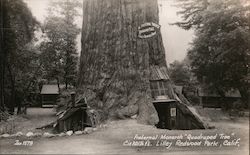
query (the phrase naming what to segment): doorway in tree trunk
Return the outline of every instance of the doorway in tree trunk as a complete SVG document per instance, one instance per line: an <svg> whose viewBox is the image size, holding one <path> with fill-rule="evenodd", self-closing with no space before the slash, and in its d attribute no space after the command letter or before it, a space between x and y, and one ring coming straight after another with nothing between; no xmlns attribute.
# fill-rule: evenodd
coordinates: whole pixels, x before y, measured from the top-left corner
<svg viewBox="0 0 250 155"><path fill-rule="evenodd" d="M176 129L186 130L197 129L204 129L206 128L204 124L184 105L175 100L154 100L153 103L158 115L159 119L159 121L157 125L156 123L156 127L162 129L167 129L171 130Z"/></svg>
<svg viewBox="0 0 250 155"><path fill-rule="evenodd" d="M177 128L176 119L176 114L177 116L176 109L176 101L170 101L160 102L154 101L154 106L157 111L159 119L159 121L156 125L157 128L166 129L175 129Z"/></svg>

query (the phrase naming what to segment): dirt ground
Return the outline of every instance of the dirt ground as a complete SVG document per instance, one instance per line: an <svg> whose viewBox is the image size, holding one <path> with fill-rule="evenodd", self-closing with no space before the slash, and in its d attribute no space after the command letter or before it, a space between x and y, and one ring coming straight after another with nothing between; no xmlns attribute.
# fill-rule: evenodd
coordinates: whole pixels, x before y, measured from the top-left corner
<svg viewBox="0 0 250 155"><path fill-rule="evenodd" d="M0 139L0 153L5 154L191 154L228 154L249 155L249 118L240 118L232 120L225 116L219 111L208 109L200 109L198 113L202 113L206 117L211 117L208 115L213 115L214 119L210 119L210 122L216 129L198 130L174 130L158 129L152 126L139 124L133 119L114 121L109 121L106 128L102 128L92 133L84 135L76 135L63 137L45 138L4 138ZM156 146L154 141L152 139L152 146L127 146L126 140L128 142L134 141L136 135L153 136L157 135L159 136L164 135L171 136L186 135L190 135L197 136L201 134L209 136L217 134L231 135L231 140L240 138L239 145L235 146L231 145L231 146L224 145L219 147L209 146L179 146L173 145L177 140L168 140L173 143L172 147L160 146ZM35 124L40 120L44 122L37 125L43 124L47 121L51 121L56 118L53 117L54 111L42 111L45 109L34 109L29 111L28 115L32 121L29 122L31 128L34 128ZM33 146L26 146L22 145L18 146L14 145L16 140L23 141L33 141ZM222 144L224 140L218 139L217 141ZM216 112L219 118L214 117ZM30 117L36 114L36 117ZM49 116L53 118L47 118Z"/></svg>
<svg viewBox="0 0 250 155"><path fill-rule="evenodd" d="M9 119L8 123L4 122L0 122L0 128L4 128L4 125L5 127L7 123L9 128L12 126L9 125L13 125L11 131L7 131L7 133L12 134L18 132L26 133L30 131L33 132L41 132L43 131L39 129L35 129L41 127L55 121L57 119L55 110L51 108L28 108L27 110L27 114L25 115L21 115L15 116Z"/></svg>

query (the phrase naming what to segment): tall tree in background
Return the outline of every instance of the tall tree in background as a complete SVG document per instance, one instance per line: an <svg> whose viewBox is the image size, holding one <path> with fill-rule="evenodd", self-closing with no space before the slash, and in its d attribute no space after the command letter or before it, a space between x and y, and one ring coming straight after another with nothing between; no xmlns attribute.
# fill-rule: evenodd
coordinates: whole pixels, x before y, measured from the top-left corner
<svg viewBox="0 0 250 155"><path fill-rule="evenodd" d="M24 75L24 73L30 72L30 68L27 68L33 59L33 55L31 52L27 52L28 47L34 36L34 32L38 24L31 12L28 8L26 4L21 0L10 1L2 0L1 1L1 62L1 111L5 105L12 114L14 111L14 106L18 105L20 108L23 97L20 93L27 92L29 88L24 90L20 90L23 88L27 88L25 81L27 80L27 76ZM22 96L20 100L16 100L18 96ZM31 59L27 60L31 57Z"/></svg>
<svg viewBox="0 0 250 155"><path fill-rule="evenodd" d="M4 6L5 4L3 0L0 0L0 15L1 13L0 18L0 100L1 98L0 103L0 110L1 112L5 111L4 96L4 76L5 72L4 74L5 62L4 63L5 56L5 52L3 51L3 47L4 45L3 44L4 40L3 42L4 36L3 38L4 32L3 32L4 30L3 17L5 10L3 9L7 6Z"/></svg>
<svg viewBox="0 0 250 155"><path fill-rule="evenodd" d="M180 13L184 21L176 23L179 26L185 29L194 29L196 33L196 37L192 44L192 48L188 51L188 56L191 61L192 70L201 82L205 82L218 91L223 96L226 91L232 88L238 88L245 103L249 102L249 92L250 84L249 86L250 68L249 70L250 62L250 19L250 6L248 2L243 0L227 0L223 1L211 0L179 0L179 6L183 9Z"/></svg>
<svg viewBox="0 0 250 155"><path fill-rule="evenodd" d="M177 61L175 61L169 65L169 68L170 76L173 81L176 85L179 85L184 86L189 84L191 76L190 73L190 71L187 65L183 62Z"/></svg>
<svg viewBox="0 0 250 155"><path fill-rule="evenodd" d="M42 60L44 68L47 74L46 78L50 80L56 79L58 84L62 82L66 84L67 89L68 84L75 85L77 69L76 67L78 59L77 54L76 39L80 31L75 22L79 14L78 8L81 7L81 3L77 1L73 0L63 0L61 1L54 1L50 3L50 7L48 10L48 16L45 21L44 26L44 31L46 35L46 39L41 43L41 49L43 57Z"/></svg>
<svg viewBox="0 0 250 155"><path fill-rule="evenodd" d="M199 86L199 82L197 80L196 76L193 75L195 74L191 72L190 61L187 57L184 60L180 61L175 61L169 65L169 71L171 80L173 81L175 85L180 86L182 86L182 94L189 100L191 104L195 104L199 103L199 100L196 93L197 93L197 87Z"/></svg>

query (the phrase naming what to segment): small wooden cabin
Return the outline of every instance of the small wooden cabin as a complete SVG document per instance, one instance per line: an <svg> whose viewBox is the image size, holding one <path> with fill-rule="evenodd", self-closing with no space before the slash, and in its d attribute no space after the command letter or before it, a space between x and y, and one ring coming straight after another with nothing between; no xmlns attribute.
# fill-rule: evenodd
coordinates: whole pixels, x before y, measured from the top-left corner
<svg viewBox="0 0 250 155"><path fill-rule="evenodd" d="M86 113L87 108L84 106L81 107L73 107L69 109L66 110L60 118L59 116L58 125L58 131L63 132L71 130L74 131L82 130L86 127L92 126L89 124L87 124L87 111Z"/></svg>
<svg viewBox="0 0 250 155"><path fill-rule="evenodd" d="M176 129L186 130L195 129L204 129L206 128L201 121L190 109L192 107L189 107L178 101L177 100L165 99L161 98L163 99L158 99L153 101L154 106L158 114L159 119L159 123L157 124L156 125L157 128L166 129L171 129L169 130Z"/></svg>
<svg viewBox="0 0 250 155"><path fill-rule="evenodd" d="M154 106L158 114L159 119L159 123L155 125L158 127L156 128L169 129L175 129L177 128L176 119L177 112L176 107L176 100L162 99L158 99L153 101Z"/></svg>
<svg viewBox="0 0 250 155"><path fill-rule="evenodd" d="M191 110L191 107L182 103L178 96L179 95L180 97L185 98L182 94L182 97L180 91L177 95L173 89L173 85L172 85L168 75L167 72L166 68L157 66L152 66L150 72L151 77L150 78L150 83L151 93L153 101L153 104L158 114L159 120L158 124L156 124L157 128L168 129L202 129L206 128L195 112Z"/></svg>
<svg viewBox="0 0 250 155"><path fill-rule="evenodd" d="M41 91L40 96L41 94L41 101L42 107L52 107L56 105L57 99L59 95L59 90L58 85L43 85Z"/></svg>
<svg viewBox="0 0 250 155"><path fill-rule="evenodd" d="M198 91L198 96L200 100L200 105L202 105L202 107L213 108L221 108L223 103L225 103L229 105L230 108L232 106L234 102L239 101L241 99L241 95L239 91L240 90L232 89L230 90L225 93L225 98L223 98L214 90L206 88L199 88Z"/></svg>
<svg viewBox="0 0 250 155"><path fill-rule="evenodd" d="M60 132L65 132L71 130L73 131L84 130L85 127L91 127L95 126L95 121L93 116L92 118L92 114L95 112L93 110L89 110L88 106L87 106L85 98L81 99L80 99L77 101L71 101L72 103L70 107L69 107L59 115L59 118L57 122L57 130ZM73 100L74 100L74 96L72 94L71 96Z"/></svg>

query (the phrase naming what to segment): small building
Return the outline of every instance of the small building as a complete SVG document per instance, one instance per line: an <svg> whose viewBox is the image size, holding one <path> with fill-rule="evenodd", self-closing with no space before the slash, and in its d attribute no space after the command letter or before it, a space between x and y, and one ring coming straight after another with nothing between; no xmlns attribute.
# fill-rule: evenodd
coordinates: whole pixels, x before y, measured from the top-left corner
<svg viewBox="0 0 250 155"><path fill-rule="evenodd" d="M234 102L239 101L241 99L241 95L238 89L232 89L226 92L225 93L225 97L223 98L220 96L218 92L212 89L204 88L205 87L201 88L201 86L198 90L198 96L200 101L200 105L204 106L202 107L213 108L221 108L223 103L230 105L227 107L231 107L232 106Z"/></svg>
<svg viewBox="0 0 250 155"><path fill-rule="evenodd" d="M175 129L177 128L176 119L176 112L177 114L176 107L176 100L173 100L165 98L165 100L163 96L153 101L153 104L158 114L159 119L159 123L157 124L156 125L157 128L168 129Z"/></svg>
<svg viewBox="0 0 250 155"><path fill-rule="evenodd" d="M86 127L90 127L91 125L90 121L87 121L87 113L86 111L87 109L88 108L83 105L82 106L74 107L72 107L68 109L60 116L59 115L58 124L58 131L61 132L69 131L70 130L75 131L82 130Z"/></svg>
<svg viewBox="0 0 250 155"><path fill-rule="evenodd" d="M156 124L157 129L158 128L167 129L202 129L206 128L204 124L199 117L198 114L193 111L192 110L191 106L187 105L185 105L189 102L187 100L186 104L181 101L186 98L182 95L182 91L180 87L176 88L174 88L174 87L170 80L169 76L168 76L166 67L152 66L150 69L150 83L151 93L153 101L153 104L158 114L159 120L158 124Z"/></svg>
<svg viewBox="0 0 250 155"><path fill-rule="evenodd" d="M42 107L52 107L56 105L57 99L59 95L59 90L58 85L43 85L41 91L41 101Z"/></svg>
<svg viewBox="0 0 250 155"><path fill-rule="evenodd" d="M165 99L161 97L153 101L153 104L158 114L159 119L159 123L155 125L157 128L166 129L171 129L169 130L176 129L182 130L199 129L203 129L207 128L203 123L195 111L195 109L180 102L176 100L170 99Z"/></svg>
<svg viewBox="0 0 250 155"><path fill-rule="evenodd" d="M60 114L56 125L57 131L62 132L68 131L70 130L75 131L82 130L86 127L91 127L95 126L96 123L95 122L94 116L93 116L95 112L88 107L86 103L86 98L78 99L75 103L74 98L73 96L71 102L72 103L70 107L69 107L64 111Z"/></svg>

